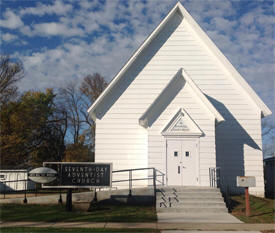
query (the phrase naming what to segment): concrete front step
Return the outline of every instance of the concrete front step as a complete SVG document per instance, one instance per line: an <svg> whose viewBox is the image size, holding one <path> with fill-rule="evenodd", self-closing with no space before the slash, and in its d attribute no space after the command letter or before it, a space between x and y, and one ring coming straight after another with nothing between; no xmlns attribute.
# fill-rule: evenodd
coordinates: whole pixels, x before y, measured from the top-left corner
<svg viewBox="0 0 275 233"><path fill-rule="evenodd" d="M197 192L191 192L187 193L183 192L171 193L173 192L166 193L168 192L163 193L159 193L158 191L157 195L157 199L159 196L160 198L163 197L167 198L170 197L175 197L182 198L186 197L186 198L190 197L195 198L214 198L223 197L220 195L222 194L217 192L213 193L209 192L202 193L204 194Z"/></svg>
<svg viewBox="0 0 275 233"><path fill-rule="evenodd" d="M176 187L170 186L168 187L164 187L159 189L157 193L157 201L156 206L157 212L162 213L160 212L169 213L228 213L227 209L222 196L220 190L216 188L206 187Z"/></svg>
<svg viewBox="0 0 275 233"><path fill-rule="evenodd" d="M170 199L171 202L191 203L206 203L204 202L211 203L224 203L224 199L220 197L214 198L173 198L175 197L171 198ZM157 202L169 202L169 199L168 197L164 197L166 198L157 198Z"/></svg>
<svg viewBox="0 0 275 233"><path fill-rule="evenodd" d="M156 192L158 193L202 193L200 194L209 193L220 193L220 191L216 189L214 190L199 190L193 189L187 190L181 189L183 190L176 189L178 190L161 190L161 189Z"/></svg>
<svg viewBox="0 0 275 233"><path fill-rule="evenodd" d="M179 189L197 189L195 190L202 189L219 189L215 187L205 186L186 186L174 185L170 185L168 186L159 186L156 188L163 189L174 189L172 188Z"/></svg>
<svg viewBox="0 0 275 233"><path fill-rule="evenodd" d="M201 192L199 193L206 192L219 192L221 191L217 188L210 188L212 187L204 188L196 188L192 187L188 188L183 187L177 188L178 187L173 188L169 187L170 188L164 187L166 188L159 188L158 191L171 192Z"/></svg>
<svg viewBox="0 0 275 233"><path fill-rule="evenodd" d="M207 207L201 208L197 207L189 208L191 207L186 208L174 207L161 208L157 207L157 212L161 213L166 212L175 213L173 212L180 213L226 213L229 211L224 207L215 207L217 208L211 207Z"/></svg>
<svg viewBox="0 0 275 233"><path fill-rule="evenodd" d="M198 203L224 203L224 200L221 198L205 200L203 199L184 199L178 198L180 199L170 198L171 199L167 198L163 198L159 199L156 199L157 204L159 202L165 202L170 203L168 202L175 203L183 203L187 204L191 203L189 204Z"/></svg>
<svg viewBox="0 0 275 233"><path fill-rule="evenodd" d="M157 202L156 205L159 208L174 207L179 208L191 208L195 207L202 208L212 208L221 207L226 208L225 203L189 203L171 202ZM166 207L165 206L166 204Z"/></svg>

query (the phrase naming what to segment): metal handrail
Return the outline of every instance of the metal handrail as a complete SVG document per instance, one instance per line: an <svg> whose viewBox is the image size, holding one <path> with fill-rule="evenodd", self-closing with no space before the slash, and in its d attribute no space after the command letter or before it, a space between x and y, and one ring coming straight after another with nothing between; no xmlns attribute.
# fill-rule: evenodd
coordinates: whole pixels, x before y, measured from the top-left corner
<svg viewBox="0 0 275 233"><path fill-rule="evenodd" d="M156 190L157 182L161 184L163 187L164 183L164 178L165 174L157 169L153 167L148 167L150 168L144 168L126 169L113 171L112 173L128 172L129 174L129 179L117 180L113 180L112 183L125 182L129 182L129 196L132 196L132 193L133 181L148 180L153 180L154 194L156 199ZM140 171L142 170L151 170L153 171L153 175L148 175L148 177L142 178L133 178L133 174L131 174L135 171ZM7 183L16 182L20 182L24 181L25 182L25 186L24 190L25 194L24 202L27 202L26 195L26 189L27 191L26 182L30 180L28 179L24 179L20 180L16 180L4 181L0 181L0 182L4 184L4 199L5 197L5 184ZM162 177L162 180L158 180L157 177Z"/></svg>
<svg viewBox="0 0 275 233"><path fill-rule="evenodd" d="M210 187L218 187L219 189L220 185L220 167L210 167L209 170L209 177Z"/></svg>
<svg viewBox="0 0 275 233"><path fill-rule="evenodd" d="M112 183L125 182L129 182L129 192L128 196L131 197L132 195L132 183L133 181L142 180L153 180L154 194L155 200L156 202L156 182L158 182L162 185L164 185L164 178L165 174L162 172L153 167L148 167L150 168L144 168L126 169L113 171L112 173L127 172L129 173L129 179L117 180L113 180ZM143 170L153 170L153 175L149 175L148 177L144 178L133 178L133 171L140 171ZM159 176L163 177L162 178L162 181L160 181L156 178ZM156 173L160 173L159 175Z"/></svg>
<svg viewBox="0 0 275 233"><path fill-rule="evenodd" d="M154 169L163 175L166 175L164 173L153 167L148 167L146 168L139 168L129 169L125 169L113 171L113 173L121 172L132 171L143 170L147 170Z"/></svg>
<svg viewBox="0 0 275 233"><path fill-rule="evenodd" d="M212 167L210 168L209 169L209 175L210 187L215 187L219 188L221 192L227 207L230 213L232 206L231 208L230 190L227 180L227 178L222 172L220 167Z"/></svg>
<svg viewBox="0 0 275 233"><path fill-rule="evenodd" d="M131 169L127 169L112 171L112 173L127 172L132 173L133 171L148 170L152 170L156 172L160 173L160 175L154 174L156 175L152 174L154 175L149 175L149 176L145 178L133 179L134 178L123 180L114 180L111 182L115 183L120 182L124 182L132 180L132 181L135 180L147 180L154 179L160 183L162 184L160 185L164 185L164 178L165 174L157 169L153 167L148 167L150 168L139 168ZM160 176L163 178L162 181L157 180L156 177L157 177Z"/></svg>
<svg viewBox="0 0 275 233"><path fill-rule="evenodd" d="M16 182L25 181L30 181L28 179L24 179L22 180L16 180L4 181L0 181L2 183Z"/></svg>
<svg viewBox="0 0 275 233"><path fill-rule="evenodd" d="M0 181L0 183L5 184L3 185L3 189L4 193L3 191L4 198L5 200L6 194L6 183L19 182L23 182L24 180L24 190L21 191L24 191L24 198L23 202L26 203L27 203L27 193L26 195L27 187L27 182L30 180L26 179L21 179L23 180L13 180L7 181L9 180L5 181Z"/></svg>
<svg viewBox="0 0 275 233"><path fill-rule="evenodd" d="M138 178L132 179L134 178L130 179L133 181L146 180L151 180L154 178L152 177L153 178L147 177L149 178ZM124 180L118 180L112 181L112 183L125 182L130 180L128 179Z"/></svg>

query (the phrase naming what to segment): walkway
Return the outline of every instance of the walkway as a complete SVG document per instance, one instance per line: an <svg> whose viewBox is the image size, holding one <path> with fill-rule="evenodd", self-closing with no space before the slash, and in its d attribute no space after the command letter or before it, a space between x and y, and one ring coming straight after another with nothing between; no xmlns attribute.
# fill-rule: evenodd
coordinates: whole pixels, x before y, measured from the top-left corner
<svg viewBox="0 0 275 233"><path fill-rule="evenodd" d="M1 229L3 227L45 227L68 228L105 228L109 229L112 228L116 229L145 228L149 229L170 230L187 230L210 231L256 231L271 230L275 230L275 224L256 224L234 223L158 223L118 223L106 222L101 223L81 222L60 222L56 223L46 222L2 222L0 225Z"/></svg>

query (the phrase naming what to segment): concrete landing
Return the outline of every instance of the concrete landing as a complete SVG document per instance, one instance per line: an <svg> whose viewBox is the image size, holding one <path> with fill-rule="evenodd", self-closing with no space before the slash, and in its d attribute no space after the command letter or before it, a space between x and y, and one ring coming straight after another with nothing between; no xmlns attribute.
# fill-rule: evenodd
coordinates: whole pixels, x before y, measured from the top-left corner
<svg viewBox="0 0 275 233"><path fill-rule="evenodd" d="M241 221L230 214L228 213L220 213L216 214L212 213L157 213L158 221L159 222L172 223L176 223L180 222L185 223L242 223L242 221Z"/></svg>

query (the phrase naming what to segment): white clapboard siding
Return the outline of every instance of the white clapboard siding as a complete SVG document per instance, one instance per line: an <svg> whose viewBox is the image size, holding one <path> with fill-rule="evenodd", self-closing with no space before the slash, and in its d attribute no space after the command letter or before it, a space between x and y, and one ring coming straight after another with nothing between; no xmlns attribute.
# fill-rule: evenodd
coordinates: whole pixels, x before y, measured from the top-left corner
<svg viewBox="0 0 275 233"><path fill-rule="evenodd" d="M128 73L126 72L123 79L132 79L129 85L109 108L103 116L96 120L96 145L95 150L97 162L113 162L114 170L143 167L155 167L166 174L166 140L160 133L179 109L183 107L203 132L204 136L199 139L199 148L200 168L199 175L200 185L209 186L209 168L219 166L223 175L227 176L232 187L236 186L236 175L254 175L257 179L257 187L251 189L252 194L263 195L263 179L260 111L224 69L215 56L204 44L201 38L193 31L188 22L176 12L155 39L143 51ZM223 117L225 121L217 125L215 130L215 121L209 115L203 105L188 88L183 88L149 128L145 129L139 125L139 119L164 89L180 68L182 67ZM116 173L115 177L127 177L126 173L120 176ZM144 185L149 182L138 182L138 185Z"/></svg>

